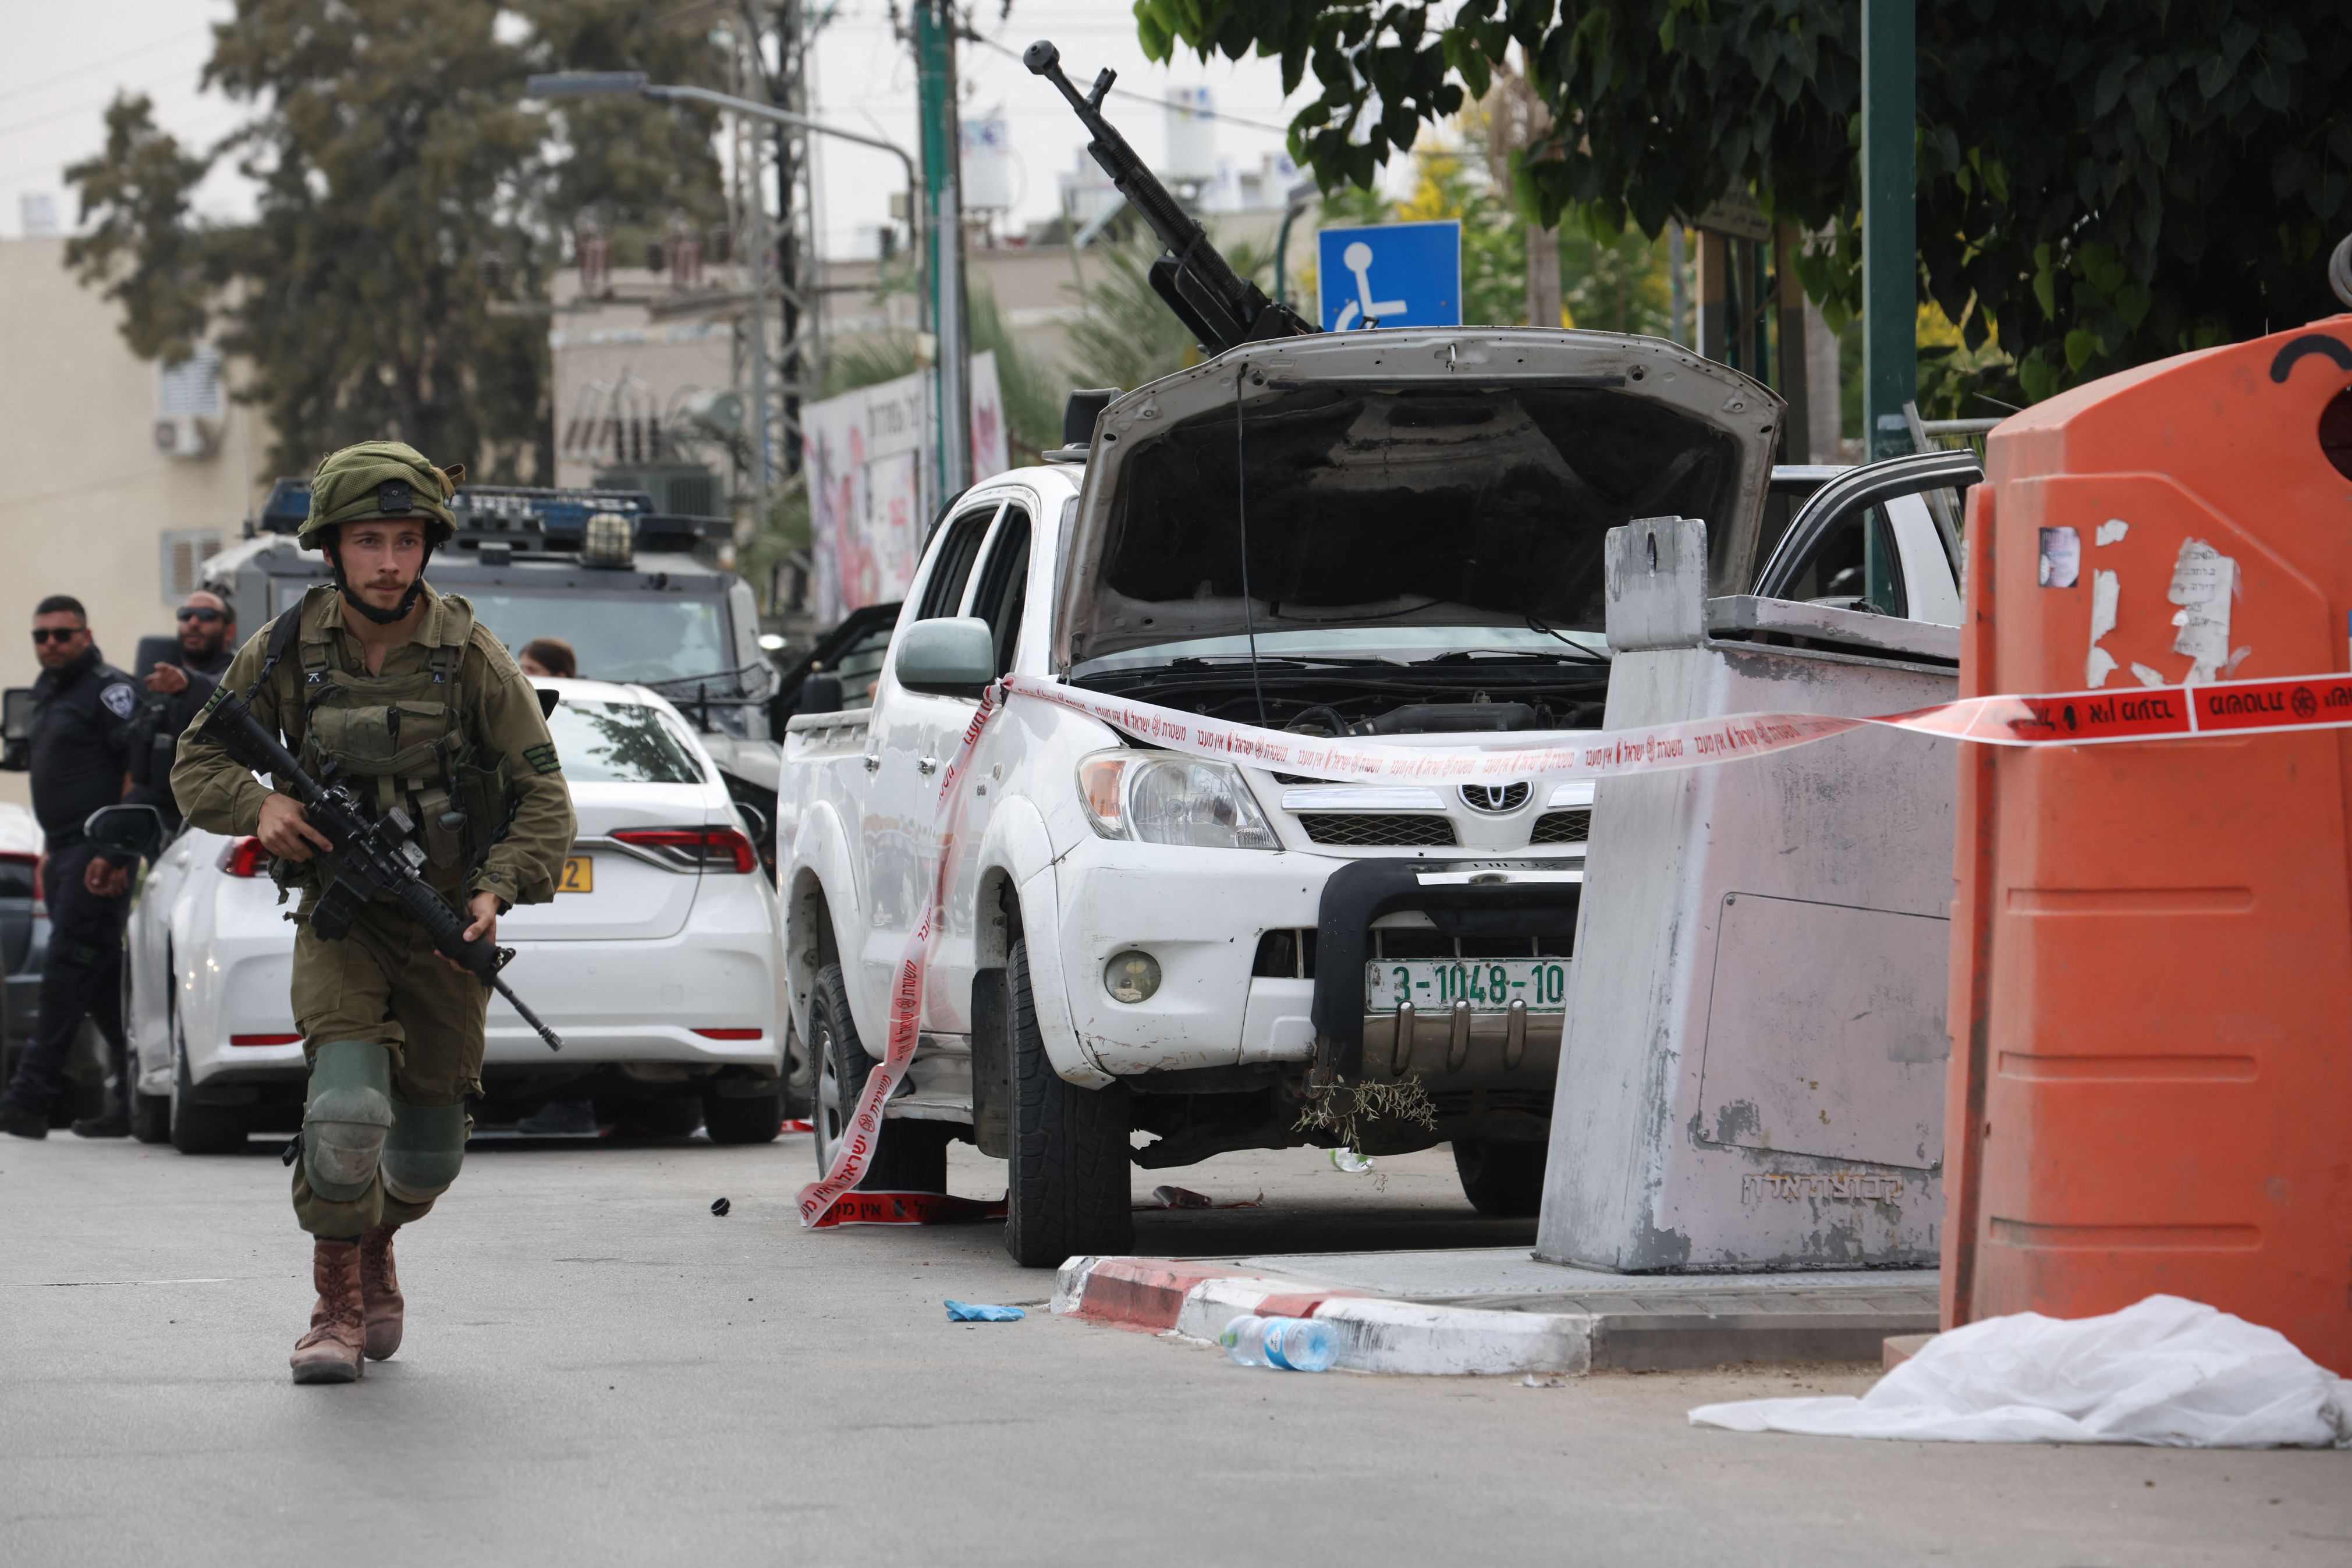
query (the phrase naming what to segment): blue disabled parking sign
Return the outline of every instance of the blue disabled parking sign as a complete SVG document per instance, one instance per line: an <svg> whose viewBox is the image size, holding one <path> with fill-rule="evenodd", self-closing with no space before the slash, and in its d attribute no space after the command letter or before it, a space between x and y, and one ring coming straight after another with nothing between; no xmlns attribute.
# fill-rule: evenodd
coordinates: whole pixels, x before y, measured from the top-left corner
<svg viewBox="0 0 2352 1568"><path fill-rule="evenodd" d="M1447 220L1320 230L1318 249L1319 324L1328 331L1341 331L1369 327L1454 326L1462 324L1460 222Z"/></svg>

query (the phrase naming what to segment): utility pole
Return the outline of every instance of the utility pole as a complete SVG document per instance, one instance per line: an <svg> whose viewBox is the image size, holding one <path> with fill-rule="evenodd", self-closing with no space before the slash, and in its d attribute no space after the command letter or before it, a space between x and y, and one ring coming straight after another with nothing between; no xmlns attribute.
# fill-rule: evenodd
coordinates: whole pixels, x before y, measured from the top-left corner
<svg viewBox="0 0 2352 1568"><path fill-rule="evenodd" d="M960 141L953 52L954 0L912 0L913 40L918 73L920 143L929 247L926 269L936 363L934 384L936 494L930 499L934 506L969 486L971 470L966 360L966 308L959 169Z"/></svg>
<svg viewBox="0 0 2352 1568"><path fill-rule="evenodd" d="M1864 266L1864 437L1868 458L1897 455L1912 449L1902 406L1916 398L1917 287L1915 147L1916 101L1916 0L1864 0L1862 35L1863 66L1862 212Z"/></svg>
<svg viewBox="0 0 2352 1568"><path fill-rule="evenodd" d="M771 365L769 350L767 253L771 244L761 167L765 139L750 121L736 116L731 127L738 188L741 194L743 259L748 292L746 364L750 424L751 514L755 527L766 515L775 478ZM764 69L759 33L749 28L739 45L735 65L738 97L758 90Z"/></svg>
<svg viewBox="0 0 2352 1568"><path fill-rule="evenodd" d="M816 356L807 346L821 331L816 310L820 296L806 289L818 264L812 185L814 158L806 128L779 123L775 132L776 195L780 218L777 247L782 316L781 351L782 470L790 476L801 469L800 412L805 391L817 381ZM774 9L778 65L772 99L778 107L800 116L809 116L808 57L814 43L803 0L778 0Z"/></svg>

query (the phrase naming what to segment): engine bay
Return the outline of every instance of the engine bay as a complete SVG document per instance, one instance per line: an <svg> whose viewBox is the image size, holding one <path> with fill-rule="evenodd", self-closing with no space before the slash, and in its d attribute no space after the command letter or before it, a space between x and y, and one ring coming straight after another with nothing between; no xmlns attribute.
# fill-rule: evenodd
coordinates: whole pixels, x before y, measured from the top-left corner
<svg viewBox="0 0 2352 1568"><path fill-rule="evenodd" d="M1497 732L1599 728L1601 722L1610 668L1604 657L1559 654L1451 655L1408 664L1377 659L1261 658L1254 679L1248 658L1180 658L1162 665L1074 672L1073 684L1225 721L1327 737Z"/></svg>

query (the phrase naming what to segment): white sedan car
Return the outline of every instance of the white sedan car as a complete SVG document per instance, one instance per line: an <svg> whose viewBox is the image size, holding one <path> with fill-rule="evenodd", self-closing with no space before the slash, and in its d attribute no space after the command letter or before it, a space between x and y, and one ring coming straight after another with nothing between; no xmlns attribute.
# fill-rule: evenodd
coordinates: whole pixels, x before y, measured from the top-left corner
<svg viewBox="0 0 2352 1568"><path fill-rule="evenodd" d="M666 700L643 688L585 680L535 681L561 698L549 721L572 790L578 836L552 902L516 908L499 921L499 941L518 950L505 974L514 988L565 1041L554 1055L501 998L490 1000L480 1122L504 1121L540 1100L594 1099L603 1116L678 1135L702 1123L718 1142L765 1142L777 1136L783 1110L777 901L719 773L690 727ZM294 934L258 841L188 828L166 847L142 883L130 921L124 1008L140 1088L134 1121L138 1136L193 1153L237 1150L250 1133L297 1129L308 1075L289 994Z"/></svg>

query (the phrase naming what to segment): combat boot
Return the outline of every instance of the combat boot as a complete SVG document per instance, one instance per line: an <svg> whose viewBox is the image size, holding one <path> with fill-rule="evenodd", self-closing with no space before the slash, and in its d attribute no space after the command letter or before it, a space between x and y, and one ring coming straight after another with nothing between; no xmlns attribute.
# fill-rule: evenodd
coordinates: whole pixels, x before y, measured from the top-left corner
<svg viewBox="0 0 2352 1568"><path fill-rule="evenodd" d="M296 1384L356 1382L362 1375L364 1309L362 1290L361 1244L354 1241L335 1241L320 1237L314 1240L314 1285L317 1294L310 1330L299 1342L289 1361Z"/></svg>
<svg viewBox="0 0 2352 1568"><path fill-rule="evenodd" d="M360 1273L364 1321L364 1352L369 1359L388 1360L397 1350L403 1338L404 1302L396 1274L392 1240L399 1226L384 1223L363 1233L360 1242Z"/></svg>

